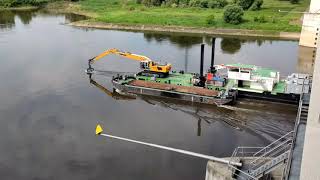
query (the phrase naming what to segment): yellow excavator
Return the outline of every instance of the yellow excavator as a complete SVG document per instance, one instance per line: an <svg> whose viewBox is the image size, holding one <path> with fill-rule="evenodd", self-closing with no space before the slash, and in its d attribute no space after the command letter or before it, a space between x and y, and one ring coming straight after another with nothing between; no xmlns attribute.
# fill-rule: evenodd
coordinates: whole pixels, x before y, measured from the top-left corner
<svg viewBox="0 0 320 180"><path fill-rule="evenodd" d="M151 59L145 56L134 54L127 52L123 52L113 48L105 51L97 56L93 58L89 59L88 66L89 64L89 68L87 69L87 73L89 74L93 73L94 69L91 66L94 62L110 54L113 54L121 56L126 58L135 60L140 61L140 68L144 71L140 73L146 76L151 76L164 77L168 75L171 69L171 64L160 64L151 60Z"/></svg>

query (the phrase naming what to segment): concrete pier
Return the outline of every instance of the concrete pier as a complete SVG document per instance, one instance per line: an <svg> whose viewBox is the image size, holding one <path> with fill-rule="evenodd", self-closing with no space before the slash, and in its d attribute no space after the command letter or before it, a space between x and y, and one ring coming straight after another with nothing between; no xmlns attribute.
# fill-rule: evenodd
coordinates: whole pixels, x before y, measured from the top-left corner
<svg viewBox="0 0 320 180"><path fill-rule="evenodd" d="M316 57L313 76L313 83L312 87L311 94L309 109L307 124L305 137L305 141L302 159L302 163L300 179L303 180L320 180L320 169L319 171L320 163L320 151L319 153L320 147L320 48L317 47ZM318 39L318 43L320 42ZM319 43L318 46L319 47Z"/></svg>
<svg viewBox="0 0 320 180"><path fill-rule="evenodd" d="M228 165L212 161L208 161L207 166L206 172L206 176L205 180L230 180L234 179L232 177L233 172L231 168L228 167ZM230 158L224 158L228 160Z"/></svg>
<svg viewBox="0 0 320 180"><path fill-rule="evenodd" d="M206 172L206 176L205 180L225 180L244 179L249 179L253 180L254 179L237 172L237 174L241 176L239 177L238 178L236 174L235 176L235 169L232 168L225 164L224 164L217 162L212 161L208 161L207 166ZM264 178L268 177L269 179L278 180L282 180L282 174L286 164L282 164L275 170L270 173L266 176ZM254 160L254 158L250 157L239 157L237 162L241 162L240 161L246 166L250 161ZM230 160L230 158L229 158L225 158L223 159ZM242 169L246 167L241 168Z"/></svg>

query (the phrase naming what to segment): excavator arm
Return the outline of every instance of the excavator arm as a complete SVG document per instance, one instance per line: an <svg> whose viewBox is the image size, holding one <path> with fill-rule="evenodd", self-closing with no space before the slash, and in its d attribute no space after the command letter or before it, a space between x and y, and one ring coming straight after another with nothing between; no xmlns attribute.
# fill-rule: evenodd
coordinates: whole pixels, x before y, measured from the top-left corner
<svg viewBox="0 0 320 180"><path fill-rule="evenodd" d="M149 58L145 56L134 54L128 52L124 52L120 51L117 49L113 48L105 51L97 56L93 57L94 58L89 59L88 63L89 67L87 70L88 75L89 74L92 73L94 69L91 66L94 62L110 54L113 54L130 59L139 61L144 64L142 65L143 69L151 72L160 73L168 73L171 69L171 64L161 65L153 61Z"/></svg>
<svg viewBox="0 0 320 180"><path fill-rule="evenodd" d="M148 58L148 57L140 55L134 54L128 52L124 52L120 51L117 49L113 48L105 51L97 56L93 57L94 58L89 59L88 63L89 67L87 70L87 72L92 72L94 69L90 66L96 61L97 61L102 58L110 54L114 54L117 55L130 59L136 60L142 62L142 61L149 62L152 60Z"/></svg>
<svg viewBox="0 0 320 180"><path fill-rule="evenodd" d="M152 60L148 58L148 57L140 55L134 54L127 52L122 52L117 49L111 49L107 50L95 57L89 60L92 64L95 60L96 61L110 54L115 54L126 58L135 60L140 61L150 61Z"/></svg>

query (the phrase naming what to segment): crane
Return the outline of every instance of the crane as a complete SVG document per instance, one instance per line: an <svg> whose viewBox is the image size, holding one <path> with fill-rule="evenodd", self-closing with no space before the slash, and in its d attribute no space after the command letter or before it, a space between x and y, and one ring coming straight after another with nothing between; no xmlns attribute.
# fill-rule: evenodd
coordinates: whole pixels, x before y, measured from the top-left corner
<svg viewBox="0 0 320 180"><path fill-rule="evenodd" d="M87 69L87 73L91 74L94 70L91 66L94 62L110 54L113 54L130 59L139 61L140 63L140 68L144 71L141 73L147 76L152 76L156 75L158 77L164 77L168 75L171 69L171 64L160 64L151 60L151 59L145 56L141 55L133 54L129 52L123 52L117 49L113 48L105 51L100 54L99 55L92 58L88 61L89 68Z"/></svg>

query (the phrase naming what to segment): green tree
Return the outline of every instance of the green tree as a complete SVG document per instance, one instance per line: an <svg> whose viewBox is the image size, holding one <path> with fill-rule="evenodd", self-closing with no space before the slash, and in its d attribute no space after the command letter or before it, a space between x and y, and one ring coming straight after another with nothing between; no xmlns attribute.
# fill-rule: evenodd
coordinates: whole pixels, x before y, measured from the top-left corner
<svg viewBox="0 0 320 180"><path fill-rule="evenodd" d="M226 0L211 0L210 2L209 0L208 7L211 8L224 8L228 3L228 1Z"/></svg>
<svg viewBox="0 0 320 180"><path fill-rule="evenodd" d="M179 0L165 0L165 5L170 6L172 6L174 4L178 5L179 4Z"/></svg>
<svg viewBox="0 0 320 180"><path fill-rule="evenodd" d="M191 7L200 7L201 0L190 0L189 5Z"/></svg>
<svg viewBox="0 0 320 180"><path fill-rule="evenodd" d="M242 7L243 10L248 10L252 5L254 1L255 0L238 0L238 5Z"/></svg>
<svg viewBox="0 0 320 180"><path fill-rule="evenodd" d="M212 15L209 15L206 19L206 23L209 25L213 25L217 22L215 22L215 17L212 13Z"/></svg>
<svg viewBox="0 0 320 180"><path fill-rule="evenodd" d="M242 17L244 14L243 10L240 6L233 4L232 5L228 5L225 9L224 14L224 21L227 23L234 24L238 24L242 22Z"/></svg>
<svg viewBox="0 0 320 180"><path fill-rule="evenodd" d="M18 1L14 0L0 0L0 5L6 7L14 7L18 5Z"/></svg>
<svg viewBox="0 0 320 180"><path fill-rule="evenodd" d="M200 7L203 8L208 8L209 1L207 0L201 0L200 3Z"/></svg>
<svg viewBox="0 0 320 180"><path fill-rule="evenodd" d="M251 10L255 11L260 10L263 4L263 0L255 0L255 1L252 6L251 9Z"/></svg>
<svg viewBox="0 0 320 180"><path fill-rule="evenodd" d="M294 4L298 4L299 2L299 0L290 0L290 3Z"/></svg>
<svg viewBox="0 0 320 180"><path fill-rule="evenodd" d="M162 3L163 2L165 1L163 0L142 0L142 2L140 2L146 6L160 6Z"/></svg>
<svg viewBox="0 0 320 180"><path fill-rule="evenodd" d="M182 6L188 6L190 1L191 0L179 0L179 5Z"/></svg>

